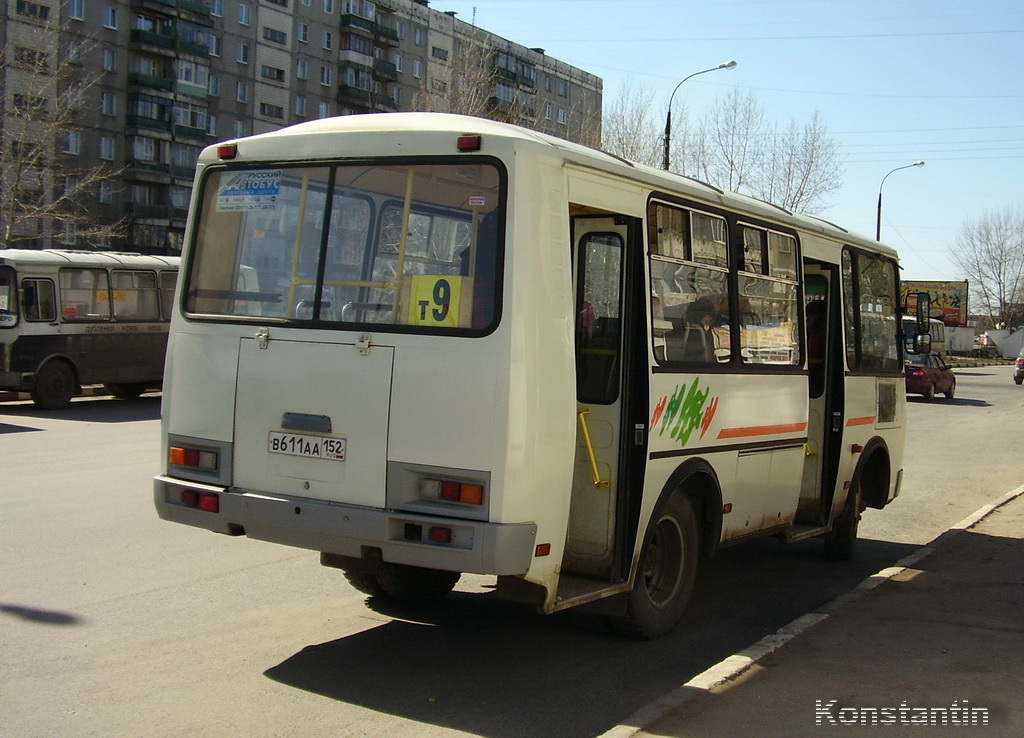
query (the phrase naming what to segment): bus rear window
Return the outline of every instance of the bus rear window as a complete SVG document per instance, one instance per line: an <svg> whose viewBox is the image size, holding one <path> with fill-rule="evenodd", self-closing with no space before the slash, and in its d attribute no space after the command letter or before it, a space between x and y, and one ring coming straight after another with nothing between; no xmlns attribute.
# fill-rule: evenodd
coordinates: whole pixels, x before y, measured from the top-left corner
<svg viewBox="0 0 1024 738"><path fill-rule="evenodd" d="M185 308L189 315L284 321L333 327L357 326L431 332L483 333L496 323L502 178L496 166L459 160L458 164L352 165L216 170L204 179L191 268L185 293Z"/></svg>

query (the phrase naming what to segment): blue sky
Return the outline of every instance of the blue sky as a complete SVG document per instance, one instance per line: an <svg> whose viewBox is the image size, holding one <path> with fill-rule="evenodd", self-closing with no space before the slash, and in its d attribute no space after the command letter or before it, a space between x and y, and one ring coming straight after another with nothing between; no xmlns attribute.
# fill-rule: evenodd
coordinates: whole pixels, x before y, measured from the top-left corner
<svg viewBox="0 0 1024 738"><path fill-rule="evenodd" d="M1021 171L1024 160L1024 2L1007 0L621 0L431 0L432 9L457 12L459 18L528 47L543 47L549 55L603 77L605 100L613 99L625 85L642 85L665 105L676 83L689 74L734 58L739 66L691 78L676 95L673 117L681 115L680 104L696 119L731 88L752 92L770 121L806 123L817 110L845 160L844 186L831 197L832 206L820 215L846 228L873 238L880 181L891 169L924 159L925 166L894 172L883 185L882 240L900 250L905 279L964 280L948 252L966 222L993 212L1024 205Z"/></svg>

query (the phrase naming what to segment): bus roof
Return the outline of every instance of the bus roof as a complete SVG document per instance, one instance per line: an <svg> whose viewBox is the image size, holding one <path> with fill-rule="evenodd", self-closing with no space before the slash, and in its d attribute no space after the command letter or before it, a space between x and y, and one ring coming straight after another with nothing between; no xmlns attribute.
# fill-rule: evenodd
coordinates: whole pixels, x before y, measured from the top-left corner
<svg viewBox="0 0 1024 738"><path fill-rule="evenodd" d="M244 142L261 144L255 151L255 160L301 161L330 158L333 153L332 147L324 145L323 138L340 133L362 133L374 135L378 146L384 146L397 157L405 154L401 147L402 134L442 134L451 137L451 151L456 154L455 137L462 135L479 135L484 138L497 137L548 148L567 163L600 170L640 182L656 190L672 193L766 220L773 221L896 257L895 250L873 239L853 233L831 222L809 215L796 213L747 195L725 191L696 179L630 161L603 151L511 124L476 117L441 113L424 113L404 112L351 115L314 120L245 138L224 142L240 144L242 155L246 153ZM218 163L217 144L204 149L199 159L201 164ZM378 138L383 134L398 134L385 142ZM338 148L335 156L344 157L344 151Z"/></svg>
<svg viewBox="0 0 1024 738"><path fill-rule="evenodd" d="M0 264L17 267L34 266L71 266L145 268L178 268L180 260L178 256L146 255L137 253L50 249L37 250L27 249L0 249Z"/></svg>

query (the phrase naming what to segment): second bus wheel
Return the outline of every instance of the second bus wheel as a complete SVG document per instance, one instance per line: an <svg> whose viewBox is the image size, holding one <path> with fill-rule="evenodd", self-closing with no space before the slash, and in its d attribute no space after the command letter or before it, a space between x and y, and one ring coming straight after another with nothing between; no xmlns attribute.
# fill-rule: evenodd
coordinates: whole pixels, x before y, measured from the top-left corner
<svg viewBox="0 0 1024 738"><path fill-rule="evenodd" d="M77 384L74 373L68 364L60 360L51 360L46 363L36 372L34 381L31 391L31 397L36 405L47 410L56 410L66 408L77 389Z"/></svg>
<svg viewBox="0 0 1024 738"><path fill-rule="evenodd" d="M675 493L653 523L653 529L643 550L633 589L629 595L627 615L612 620L613 627L621 633L630 637L652 639L665 635L673 629L684 612L695 582L699 547L696 518L689 497Z"/></svg>
<svg viewBox="0 0 1024 738"><path fill-rule="evenodd" d="M131 383L111 383L103 385L105 390L116 398L126 400L130 400L137 399L147 388L145 384Z"/></svg>
<svg viewBox="0 0 1024 738"><path fill-rule="evenodd" d="M404 601L426 601L439 599L449 593L458 581L461 575L457 572L442 571L411 566L383 563L375 576L380 587L384 594L394 599Z"/></svg>

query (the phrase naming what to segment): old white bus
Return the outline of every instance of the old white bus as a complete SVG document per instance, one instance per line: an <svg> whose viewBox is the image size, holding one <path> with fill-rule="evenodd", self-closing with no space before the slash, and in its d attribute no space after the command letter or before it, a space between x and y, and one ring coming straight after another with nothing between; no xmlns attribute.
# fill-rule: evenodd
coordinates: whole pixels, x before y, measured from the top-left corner
<svg viewBox="0 0 1024 738"><path fill-rule="evenodd" d="M29 393L36 405L46 409L63 409L84 385L104 385L107 392L121 398L133 398L147 390L161 387L170 313L180 258L116 252L0 249L0 390Z"/></svg>
<svg viewBox="0 0 1024 738"><path fill-rule="evenodd" d="M436 597L450 591L462 572L496 576L499 596L533 603L546 613L581 605L602 611L624 633L655 638L674 627L690 594L699 557L736 542L768 534L790 541L819 536L829 557L849 557L863 508L883 508L900 492L906 419L896 253L833 225L529 130L477 118L409 113L324 119L210 147L200 157L169 347L163 411L164 467L155 480L155 508L167 521L319 551L323 565L340 568L358 589L377 597Z"/></svg>

